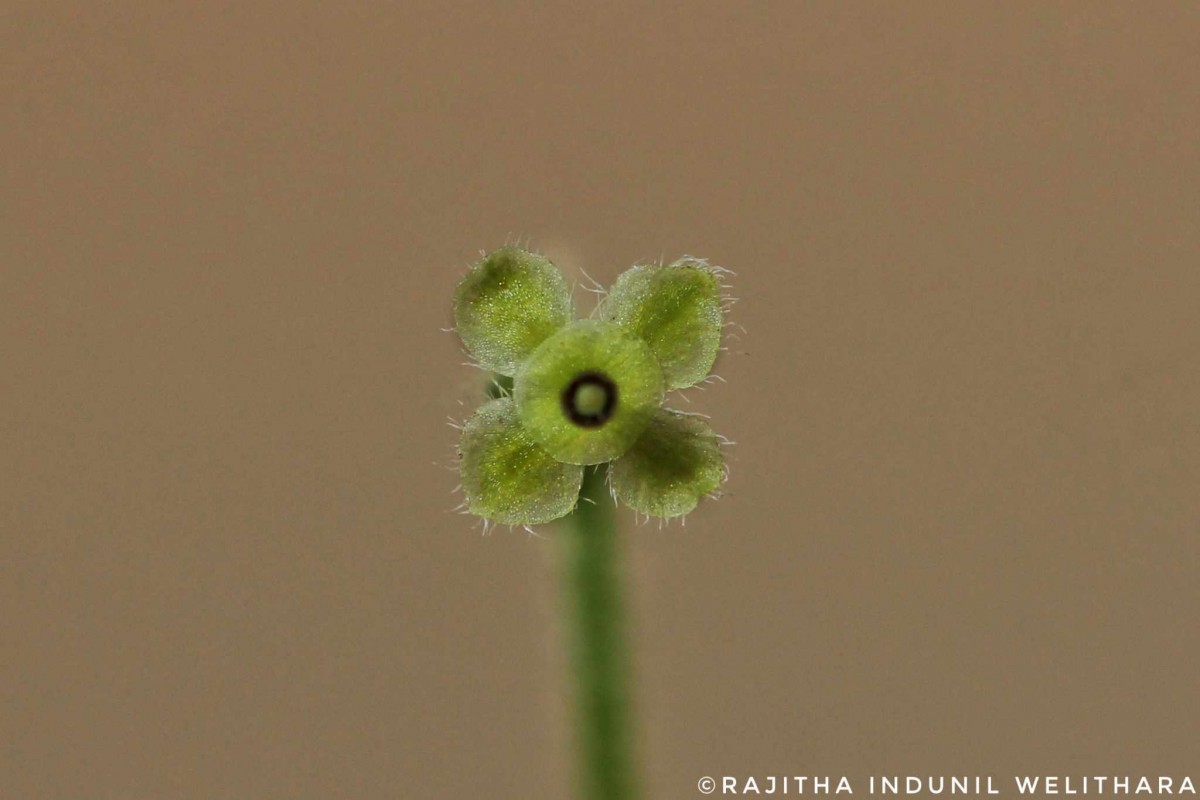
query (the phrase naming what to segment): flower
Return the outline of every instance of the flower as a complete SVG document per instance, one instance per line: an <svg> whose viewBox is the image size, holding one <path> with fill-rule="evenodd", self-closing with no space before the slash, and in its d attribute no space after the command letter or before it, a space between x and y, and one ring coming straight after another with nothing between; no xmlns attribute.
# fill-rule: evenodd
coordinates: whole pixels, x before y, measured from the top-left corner
<svg viewBox="0 0 1200 800"><path fill-rule="evenodd" d="M609 463L609 483L614 497L642 514L666 519L692 511L701 497L714 492L726 476L720 437L695 415L662 408L665 392L695 385L709 375L718 351L724 323L723 270L689 256L668 265L636 265L619 276L591 319L575 320L570 288L560 271L544 256L515 247L504 247L486 255L457 286L454 301L455 327L468 351L481 367L512 378L512 391L485 403L463 426L459 452L466 511L503 524L531 525L548 522L570 513L577 503L585 466Z"/></svg>

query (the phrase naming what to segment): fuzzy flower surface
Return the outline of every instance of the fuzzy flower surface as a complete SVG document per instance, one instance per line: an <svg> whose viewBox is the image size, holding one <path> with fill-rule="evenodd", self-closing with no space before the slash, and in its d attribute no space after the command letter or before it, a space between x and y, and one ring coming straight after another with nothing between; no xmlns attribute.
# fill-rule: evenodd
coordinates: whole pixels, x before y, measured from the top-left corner
<svg viewBox="0 0 1200 800"><path fill-rule="evenodd" d="M619 276L590 319L575 319L570 287L561 272L545 256L516 247L503 247L483 257L457 286L454 299L455 329L479 366L512 379L512 391L483 404L463 426L459 448L461 479L467 511L499 524L530 525L548 522L570 513L577 504L585 466L609 463L608 478L613 496L643 515L664 518L683 516L718 488L726 475L720 437L699 417L662 407L667 391L693 386L709 376L720 346L724 323L723 271L690 256L668 265L637 264Z"/></svg>

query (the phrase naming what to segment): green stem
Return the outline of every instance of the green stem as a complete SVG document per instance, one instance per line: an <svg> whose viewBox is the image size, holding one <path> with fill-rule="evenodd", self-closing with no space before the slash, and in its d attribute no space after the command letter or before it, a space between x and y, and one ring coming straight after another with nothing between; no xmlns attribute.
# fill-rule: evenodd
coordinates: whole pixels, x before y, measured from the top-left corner
<svg viewBox="0 0 1200 800"><path fill-rule="evenodd" d="M582 797L588 800L631 800L638 795L635 784L630 707L629 673L618 563L618 547L613 504L605 483L605 466L587 467L578 508L564 520L562 535L565 551L565 583L571 623L571 671L574 682L577 740Z"/></svg>

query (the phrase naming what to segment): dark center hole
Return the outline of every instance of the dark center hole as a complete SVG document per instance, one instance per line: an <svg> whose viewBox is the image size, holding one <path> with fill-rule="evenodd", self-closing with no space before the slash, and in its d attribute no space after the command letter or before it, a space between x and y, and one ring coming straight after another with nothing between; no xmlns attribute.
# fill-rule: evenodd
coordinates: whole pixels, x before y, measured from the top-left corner
<svg viewBox="0 0 1200 800"><path fill-rule="evenodd" d="M598 372L585 372L575 377L562 394L562 403L565 414L574 423L582 427L600 427L613 415L617 405L618 393L616 385L608 376Z"/></svg>

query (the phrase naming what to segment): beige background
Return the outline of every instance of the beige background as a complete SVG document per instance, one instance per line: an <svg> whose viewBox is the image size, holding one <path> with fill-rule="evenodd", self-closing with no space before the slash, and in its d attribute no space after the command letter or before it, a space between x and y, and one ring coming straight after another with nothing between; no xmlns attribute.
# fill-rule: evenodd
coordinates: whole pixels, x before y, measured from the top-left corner
<svg viewBox="0 0 1200 800"><path fill-rule="evenodd" d="M486 535L454 513L451 428L478 400L480 379L449 334L451 288L480 250L527 236L577 277L581 267L606 284L634 261L693 253L738 271L736 318L749 332L718 365L729 382L691 397L737 445L728 495L678 526L627 530L646 781L655 798L692 798L699 776L1067 773L1199 776L1200 328L1200 12L1195 4L587 4L25 3L4 8L0 332L0 796L8 798L560 798L570 785L552 529Z"/></svg>

